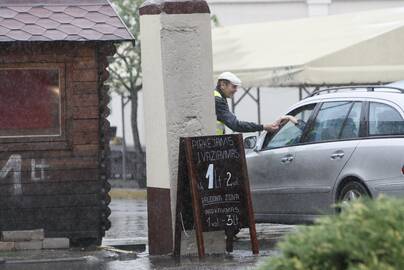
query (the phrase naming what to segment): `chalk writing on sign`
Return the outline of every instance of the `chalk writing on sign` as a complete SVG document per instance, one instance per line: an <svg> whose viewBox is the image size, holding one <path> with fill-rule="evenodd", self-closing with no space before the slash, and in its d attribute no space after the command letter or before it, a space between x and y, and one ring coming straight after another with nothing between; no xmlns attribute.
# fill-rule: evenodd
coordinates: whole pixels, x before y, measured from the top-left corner
<svg viewBox="0 0 404 270"><path fill-rule="evenodd" d="M11 155L10 157L3 168L1 169L0 174L0 178L3 179L12 171L13 171L13 186L14 194L18 195L22 194L21 177L21 155Z"/></svg>
<svg viewBox="0 0 404 270"><path fill-rule="evenodd" d="M12 171L13 189L13 193L16 195L22 195L22 175L21 177L22 171L22 159L21 155L14 154L10 156L10 157L6 163L0 171L0 179L5 179ZM38 164L35 159L31 159L31 180L36 182L37 181L42 181L47 179L46 174L46 170L49 166L43 158Z"/></svg>
<svg viewBox="0 0 404 270"><path fill-rule="evenodd" d="M49 169L49 164L48 166L43 158L42 160L41 158L40 163L36 163L35 159L32 159L31 162L31 179L34 181L46 180L45 169ZM37 170L39 170L39 178L37 175Z"/></svg>
<svg viewBox="0 0 404 270"><path fill-rule="evenodd" d="M252 206L243 142L241 134L214 136L188 137L180 139L177 192L177 201L174 252L175 257L181 254L181 231L195 229L199 256L203 257L205 252L203 232L224 230L226 237L226 250L230 253L233 249L233 236L241 228L249 227L253 254L258 254L258 243L256 237L254 217Z"/></svg>
<svg viewBox="0 0 404 270"><path fill-rule="evenodd" d="M245 212L244 197L241 186L242 176L240 164L240 150L236 142L232 136L213 136L209 137L199 137L191 139L192 157L197 176L197 188L200 196L201 214L204 231L217 230L221 230L227 227L243 227L242 220Z"/></svg>

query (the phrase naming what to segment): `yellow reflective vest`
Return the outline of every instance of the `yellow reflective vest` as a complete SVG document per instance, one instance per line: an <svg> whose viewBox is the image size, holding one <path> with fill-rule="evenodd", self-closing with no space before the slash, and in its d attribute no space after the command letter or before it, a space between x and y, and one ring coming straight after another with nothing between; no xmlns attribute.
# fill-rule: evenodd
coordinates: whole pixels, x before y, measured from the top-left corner
<svg viewBox="0 0 404 270"><path fill-rule="evenodd" d="M219 121L217 121L216 124L216 135L224 135L225 133L225 124L223 122ZM215 97L219 97L222 98L221 94L216 90L214 90L214 95Z"/></svg>

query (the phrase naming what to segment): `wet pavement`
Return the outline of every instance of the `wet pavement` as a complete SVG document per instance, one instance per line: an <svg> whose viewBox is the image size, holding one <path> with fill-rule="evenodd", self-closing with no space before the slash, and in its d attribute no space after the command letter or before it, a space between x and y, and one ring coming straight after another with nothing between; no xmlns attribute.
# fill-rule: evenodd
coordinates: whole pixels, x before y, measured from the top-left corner
<svg viewBox="0 0 404 270"><path fill-rule="evenodd" d="M147 248L147 214L146 200L113 200L110 205L112 212L110 219L112 224L111 229L107 232L103 242L104 247L91 251L76 249L60 251L30 251L6 253L0 253L0 257L6 260L2 263L0 258L0 269L11 270L19 269L42 270L60 269L73 270L91 269L104 270L116 270L137 269L141 270L158 269L253 269L269 257L276 253L275 244L284 234L294 230L294 226L266 224L257 224L257 236L260 246L260 255L253 256L250 250L249 233L247 229L243 229L238 235L239 239L234 244L234 252L230 254L216 255L211 255L202 260L195 256L183 256L180 261L168 256L149 256ZM118 247L123 244L128 245L137 251L126 251ZM145 249L138 248L143 246Z"/></svg>
<svg viewBox="0 0 404 270"><path fill-rule="evenodd" d="M111 222L111 228L107 231L104 239L103 240L103 245L110 245L114 246L121 245L147 245L147 205L146 200L118 199L120 200L112 200L109 206L111 209L111 215L109 218Z"/></svg>

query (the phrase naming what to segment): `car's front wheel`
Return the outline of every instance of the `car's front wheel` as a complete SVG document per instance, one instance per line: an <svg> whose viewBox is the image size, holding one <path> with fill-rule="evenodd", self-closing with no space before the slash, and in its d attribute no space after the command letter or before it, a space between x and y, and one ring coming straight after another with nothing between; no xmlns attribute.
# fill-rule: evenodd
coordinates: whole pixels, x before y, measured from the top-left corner
<svg viewBox="0 0 404 270"><path fill-rule="evenodd" d="M370 197L370 195L366 187L361 183L356 181L346 183L341 190L337 199L337 203L344 205L363 197Z"/></svg>

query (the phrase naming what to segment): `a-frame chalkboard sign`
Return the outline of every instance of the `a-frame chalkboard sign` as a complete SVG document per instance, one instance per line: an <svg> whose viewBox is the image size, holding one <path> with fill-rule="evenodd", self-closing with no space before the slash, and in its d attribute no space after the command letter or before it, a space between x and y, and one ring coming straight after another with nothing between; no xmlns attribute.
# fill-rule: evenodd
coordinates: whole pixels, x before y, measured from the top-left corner
<svg viewBox="0 0 404 270"><path fill-rule="evenodd" d="M196 234L199 258L205 256L203 232L224 230L227 237L226 250L233 251L232 243L234 235L240 228L249 228L250 232L251 244L253 254L258 254L258 245L247 170L242 135L238 134L231 135L194 137L180 138L178 176L177 201L175 235L174 256L180 256L181 244L181 230L195 230Z"/></svg>

